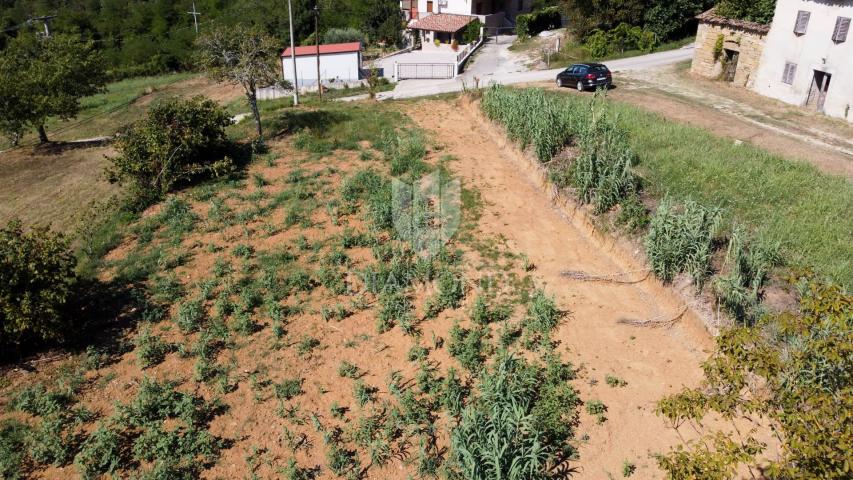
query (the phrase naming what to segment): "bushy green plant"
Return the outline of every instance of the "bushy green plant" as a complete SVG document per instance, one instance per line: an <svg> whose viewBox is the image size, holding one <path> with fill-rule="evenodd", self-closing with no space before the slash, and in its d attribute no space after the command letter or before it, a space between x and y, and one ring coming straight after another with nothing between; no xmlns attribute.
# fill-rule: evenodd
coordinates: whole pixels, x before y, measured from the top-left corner
<svg viewBox="0 0 853 480"><path fill-rule="evenodd" d="M626 130L618 125L618 119L613 117L601 100L602 94L598 94L592 105L589 122L580 134L578 143L581 151L580 155L572 164L569 172L572 184L577 190L577 198L583 203L593 203L596 213L605 212L620 202L635 190L636 181L632 168L636 156L630 146Z"/></svg>
<svg viewBox="0 0 853 480"><path fill-rule="evenodd" d="M189 333L197 331L206 319L206 312L202 303L197 300L192 300L184 303L179 306L176 319L176 324L183 333Z"/></svg>
<svg viewBox="0 0 853 480"><path fill-rule="evenodd" d="M511 314L511 307L507 305L499 305L494 308L490 307L486 298L482 296L478 296L475 300L471 315L471 320L480 325L487 325L493 323L501 322L508 319Z"/></svg>
<svg viewBox="0 0 853 480"><path fill-rule="evenodd" d="M665 282L671 282L678 273L685 271L692 277L694 283L700 288L709 274L713 242L719 226L721 215L719 210L705 207L691 200L687 201L679 208L670 197L665 197L661 202L651 220L648 233L645 238L646 252L655 275Z"/></svg>
<svg viewBox="0 0 853 480"><path fill-rule="evenodd" d="M516 31L519 37L522 38L534 36L543 31L555 29L561 26L562 21L559 7L554 6L541 9L528 14L521 14L516 16Z"/></svg>
<svg viewBox="0 0 853 480"><path fill-rule="evenodd" d="M448 352L459 361L462 366L470 371L478 372L485 361L486 338L488 334L488 330L482 327L478 327L470 330L463 328L458 324L454 324L450 332L450 342L448 346Z"/></svg>
<svg viewBox="0 0 853 480"><path fill-rule="evenodd" d="M362 374L361 370L355 365L347 361L343 361L339 364L338 371L338 375L343 378L358 379Z"/></svg>
<svg viewBox="0 0 853 480"><path fill-rule="evenodd" d="M468 23L463 32L463 43L470 44L476 42L480 38L481 30L484 25L478 20L480 19L476 19Z"/></svg>
<svg viewBox="0 0 853 480"><path fill-rule="evenodd" d="M25 442L28 432L28 427L24 424L14 420L6 419L0 422L0 477L11 480L17 480L25 477L23 467L26 460L26 446Z"/></svg>
<svg viewBox="0 0 853 480"><path fill-rule="evenodd" d="M551 431L547 428L557 424L574 425L577 404L574 400L562 406L557 397L549 395L543 396L543 389L558 389L560 385L552 382L540 366L509 355L499 358L493 367L486 370L479 380L480 396L464 408L460 422L451 432L451 469L463 478L481 480L500 478L516 480L527 479L549 479L551 470L569 453L565 444L573 432L573 428Z"/></svg>
<svg viewBox="0 0 853 480"><path fill-rule="evenodd" d="M519 143L522 149L532 146L537 159L543 163L547 163L566 146L581 127L581 113L559 101L557 98L547 95L540 89L512 89L495 85L489 88L483 96L481 107L488 118L503 124L510 140Z"/></svg>
<svg viewBox="0 0 853 480"><path fill-rule="evenodd" d="M276 397L283 400L289 400L301 394L302 392L302 387L303 379L299 378L294 378L290 379L286 379L275 385L275 389Z"/></svg>
<svg viewBox="0 0 853 480"><path fill-rule="evenodd" d="M781 442L781 452L766 464L762 454L766 446L751 434L734 439L721 432L712 432L700 441L681 446L657 457L658 463L673 479L695 478L704 471L703 478L731 478L742 464L755 465L761 455L762 469L772 478L807 478L836 479L849 478L850 469L849 454L853 446L849 412L853 411L853 324L853 297L839 286L819 282L809 276L797 279L801 294L798 312L764 316L755 326L738 326L724 330L716 339L717 346L713 355L703 366L705 377L702 385L664 398L658 404L657 412L671 421L676 428L686 422L698 423L710 412L717 412L727 418L757 414L774 422Z"/></svg>
<svg viewBox="0 0 853 480"><path fill-rule="evenodd" d="M85 479L94 479L103 474L112 474L127 465L129 453L124 445L128 439L113 426L102 423L84 440L79 452L74 459L75 466Z"/></svg>
<svg viewBox="0 0 853 480"><path fill-rule="evenodd" d="M139 366L144 369L154 366L162 362L171 349L171 345L163 341L159 336L152 334L150 324L145 324L135 339L135 350Z"/></svg>
<svg viewBox="0 0 853 480"><path fill-rule="evenodd" d="M727 272L717 277L713 283L715 296L723 307L736 321L746 324L752 324L764 313L764 309L760 306L761 291L769 275L771 269L781 262L779 254L779 245L767 242L758 241L754 242L745 238L745 233L741 227L735 227L730 236L725 265Z"/></svg>
<svg viewBox="0 0 853 480"><path fill-rule="evenodd" d="M145 118L133 124L117 139L116 148L120 155L110 158L112 165L106 170L110 181L125 183L129 185L141 205L161 198L181 182L203 174L221 175L233 169L233 162L221 153L226 143L225 127L231 124L230 117L223 107L211 100L196 97L189 100L172 100L159 103L150 108Z"/></svg>
<svg viewBox="0 0 853 480"><path fill-rule="evenodd" d="M11 220L0 232L0 349L12 348L28 340L56 340L64 338L69 332L67 310L76 280L74 255L70 252L68 241L63 235L51 232L47 227L35 227L26 232L20 220Z"/></svg>
<svg viewBox="0 0 853 480"><path fill-rule="evenodd" d="M365 34L361 31L355 28L330 28L323 33L323 41L328 44L339 43L357 42L366 43L365 38Z"/></svg>

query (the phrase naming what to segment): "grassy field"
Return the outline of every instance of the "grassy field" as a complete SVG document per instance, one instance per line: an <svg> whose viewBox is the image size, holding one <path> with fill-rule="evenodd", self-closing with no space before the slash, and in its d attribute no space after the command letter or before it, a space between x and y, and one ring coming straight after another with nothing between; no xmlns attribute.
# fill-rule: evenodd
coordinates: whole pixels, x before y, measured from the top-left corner
<svg viewBox="0 0 853 480"><path fill-rule="evenodd" d="M693 199L707 206L722 207L726 231L736 222L767 240L780 242L785 259L792 266L813 267L817 272L847 286L853 285L853 208L853 184L845 178L824 174L809 164L792 161L747 144L736 144L732 140L715 136L706 130L671 121L659 115L628 104L607 101L607 108L618 117L618 122L627 129L629 142L638 159L635 169L641 176L646 190L659 198L669 194L679 199ZM553 93L574 110L580 112L587 111L590 97Z"/></svg>
<svg viewBox="0 0 853 480"><path fill-rule="evenodd" d="M684 198L690 197L708 205L724 207L725 216L731 221L744 224L766 238L781 243L787 258L795 264L812 266L819 272L849 286L853 283L853 185L846 179L821 173L814 167L805 163L793 162L747 144L738 145L730 140L717 137L705 130L669 121L658 115L625 104L613 104L623 123L631 132L631 142L640 158L639 169L651 190L660 195L668 193Z"/></svg>

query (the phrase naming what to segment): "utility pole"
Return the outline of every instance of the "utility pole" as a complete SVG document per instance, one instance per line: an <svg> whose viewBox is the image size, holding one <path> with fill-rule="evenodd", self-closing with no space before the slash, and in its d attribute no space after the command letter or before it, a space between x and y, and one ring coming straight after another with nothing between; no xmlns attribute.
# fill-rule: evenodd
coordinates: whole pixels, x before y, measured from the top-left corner
<svg viewBox="0 0 853 480"><path fill-rule="evenodd" d="M30 18L27 23L30 24L34 21L42 21L44 25L44 31L45 37L51 37L50 26L50 21L56 16L54 15L51 16L42 16L38 17Z"/></svg>
<svg viewBox="0 0 853 480"><path fill-rule="evenodd" d="M200 34L199 33L197 17L201 15L196 9L195 3L193 1L193 4L192 11L187 13L193 16L196 35Z"/></svg>
<svg viewBox="0 0 853 480"><path fill-rule="evenodd" d="M319 0L316 0L314 9L315 17L315 35L316 57L317 76L318 88L318 94L321 99L322 97L322 84L320 76L320 50L319 27L319 17L320 13L319 6Z"/></svg>
<svg viewBox="0 0 853 480"><path fill-rule="evenodd" d="M292 0L288 0L289 18L290 43L293 79L293 103L295 107L299 104L297 72L295 50L294 33L292 11Z"/></svg>

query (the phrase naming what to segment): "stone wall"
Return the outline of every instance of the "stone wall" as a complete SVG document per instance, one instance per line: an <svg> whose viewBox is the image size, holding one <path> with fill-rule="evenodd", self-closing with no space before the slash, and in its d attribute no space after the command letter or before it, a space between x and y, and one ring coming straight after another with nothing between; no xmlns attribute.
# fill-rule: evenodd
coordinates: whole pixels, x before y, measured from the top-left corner
<svg viewBox="0 0 853 480"><path fill-rule="evenodd" d="M740 53L733 83L740 86L751 86L754 79L754 74L758 67L764 46L766 34L753 31L733 25L726 25L722 23L708 23L700 21L697 33L695 50L691 70L695 74L709 78L719 78L723 71L725 52L715 59L715 49L720 35L724 40L722 49Z"/></svg>

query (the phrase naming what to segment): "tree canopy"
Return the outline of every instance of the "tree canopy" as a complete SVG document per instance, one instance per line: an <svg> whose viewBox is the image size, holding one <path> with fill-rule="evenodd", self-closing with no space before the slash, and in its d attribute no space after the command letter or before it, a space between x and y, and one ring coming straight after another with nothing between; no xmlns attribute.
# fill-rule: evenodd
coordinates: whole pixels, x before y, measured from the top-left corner
<svg viewBox="0 0 853 480"><path fill-rule="evenodd" d="M109 72L113 78L180 70L192 67L194 44L197 37L191 14L193 0L5 0L0 3L0 31L10 30L0 34L0 50L21 32L42 29L40 22L26 27L27 20L38 15L57 15L51 22L53 32L73 32L93 41L96 48L102 52ZM362 31L369 42L383 41L390 44L399 41L403 25L398 0L292 0L295 38L300 43L310 38L314 30L314 5L319 2L321 33L333 28L353 28ZM232 27L239 24L257 28L271 35L282 48L289 43L289 26L287 2L272 0L195 0L201 34L210 32L216 26Z"/></svg>
<svg viewBox="0 0 853 480"><path fill-rule="evenodd" d="M78 35L58 34L48 37L40 37L24 34L13 40L0 54L0 108L0 128L15 141L29 126L38 129L40 140L45 143L48 139L44 127L46 121L50 116L65 119L74 118L80 110L80 98L100 92L106 81L102 57L94 48L92 41L82 41Z"/></svg>
<svg viewBox="0 0 853 480"><path fill-rule="evenodd" d="M678 36L686 35L694 17L714 4L715 0L563 0L562 4L568 18L568 24L574 33L582 39L595 30L611 30L622 23L633 26L640 26L655 33L660 41Z"/></svg>

